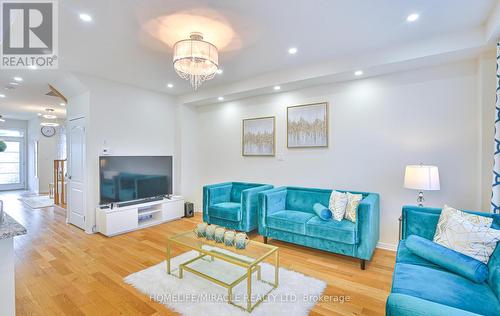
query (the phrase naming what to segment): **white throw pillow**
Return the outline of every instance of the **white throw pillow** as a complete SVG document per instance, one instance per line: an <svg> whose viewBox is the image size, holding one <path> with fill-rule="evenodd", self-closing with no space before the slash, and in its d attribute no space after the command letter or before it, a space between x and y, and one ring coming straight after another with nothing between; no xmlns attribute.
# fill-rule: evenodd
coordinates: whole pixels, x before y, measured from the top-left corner
<svg viewBox="0 0 500 316"><path fill-rule="evenodd" d="M438 223L436 231L435 236L440 234L441 229L443 225L447 221L450 216L454 215L458 216L467 220L473 224L477 225L490 227L492 223L493 219L489 217L482 216L468 213L454 208L447 205L445 205L442 210Z"/></svg>
<svg viewBox="0 0 500 316"><path fill-rule="evenodd" d="M362 194L354 194L347 192L349 193L346 193L348 200L345 214L345 218L350 221L355 223L357 219L356 220L356 215L358 207L360 203L360 202L363 198Z"/></svg>
<svg viewBox="0 0 500 316"><path fill-rule="evenodd" d="M434 242L487 264L500 239L500 230L493 229L487 226L479 224L475 224L467 219L463 216L455 214L447 215L447 220L442 222L439 232L434 237Z"/></svg>
<svg viewBox="0 0 500 316"><path fill-rule="evenodd" d="M334 190L331 194L329 202L329 209L330 209L332 213L332 217L334 220L341 221L344 217L348 200L346 193L339 192Z"/></svg>

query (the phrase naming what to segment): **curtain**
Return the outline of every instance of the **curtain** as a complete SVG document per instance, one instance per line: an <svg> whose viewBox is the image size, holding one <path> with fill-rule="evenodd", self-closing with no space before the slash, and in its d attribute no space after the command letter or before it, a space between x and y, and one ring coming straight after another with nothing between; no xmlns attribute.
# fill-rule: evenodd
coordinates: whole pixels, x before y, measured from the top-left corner
<svg viewBox="0 0 500 316"><path fill-rule="evenodd" d="M496 70L496 108L495 110L496 114L495 119L495 136L494 143L495 141L494 155L493 176L492 187L491 208L492 212L496 213L500 213L500 74L499 70L500 58L500 43L497 43Z"/></svg>

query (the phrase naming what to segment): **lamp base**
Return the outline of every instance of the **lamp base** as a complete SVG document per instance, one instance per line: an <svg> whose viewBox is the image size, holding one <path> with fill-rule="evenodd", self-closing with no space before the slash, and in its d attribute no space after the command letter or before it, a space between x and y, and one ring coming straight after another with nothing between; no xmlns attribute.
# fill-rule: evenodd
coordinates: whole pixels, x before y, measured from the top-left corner
<svg viewBox="0 0 500 316"><path fill-rule="evenodd" d="M423 191L419 191L418 197L417 198L417 202L419 207L423 207L424 205L424 200L425 202L424 195Z"/></svg>

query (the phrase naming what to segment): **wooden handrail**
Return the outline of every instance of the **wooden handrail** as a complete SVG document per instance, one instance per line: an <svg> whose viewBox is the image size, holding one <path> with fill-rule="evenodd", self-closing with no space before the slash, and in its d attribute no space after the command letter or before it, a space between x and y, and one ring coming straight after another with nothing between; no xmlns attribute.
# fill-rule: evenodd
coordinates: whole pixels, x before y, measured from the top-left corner
<svg viewBox="0 0 500 316"><path fill-rule="evenodd" d="M54 87L52 85L48 84L49 90L58 97L61 98L67 105L67 98Z"/></svg>
<svg viewBox="0 0 500 316"><path fill-rule="evenodd" d="M66 159L62 160L54 160L54 202L56 205L65 206L66 204L65 180L66 172Z"/></svg>

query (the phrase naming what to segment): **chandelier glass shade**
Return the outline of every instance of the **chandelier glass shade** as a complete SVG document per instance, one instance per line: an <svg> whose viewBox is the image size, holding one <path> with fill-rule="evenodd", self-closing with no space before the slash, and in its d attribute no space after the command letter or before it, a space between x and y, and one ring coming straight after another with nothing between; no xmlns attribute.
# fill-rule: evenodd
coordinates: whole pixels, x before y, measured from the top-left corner
<svg viewBox="0 0 500 316"><path fill-rule="evenodd" d="M56 121L57 117L57 116L51 113L54 113L54 109L46 109L46 114L42 115L42 119L40 123L41 126L57 127L60 124Z"/></svg>
<svg viewBox="0 0 500 316"><path fill-rule="evenodd" d="M190 39L183 40L179 41L174 44L173 61L174 68L179 76L185 80L189 80L191 85L195 90L205 81L212 79L215 75L218 69L218 51L216 46L203 40L203 36L199 33L191 33Z"/></svg>

